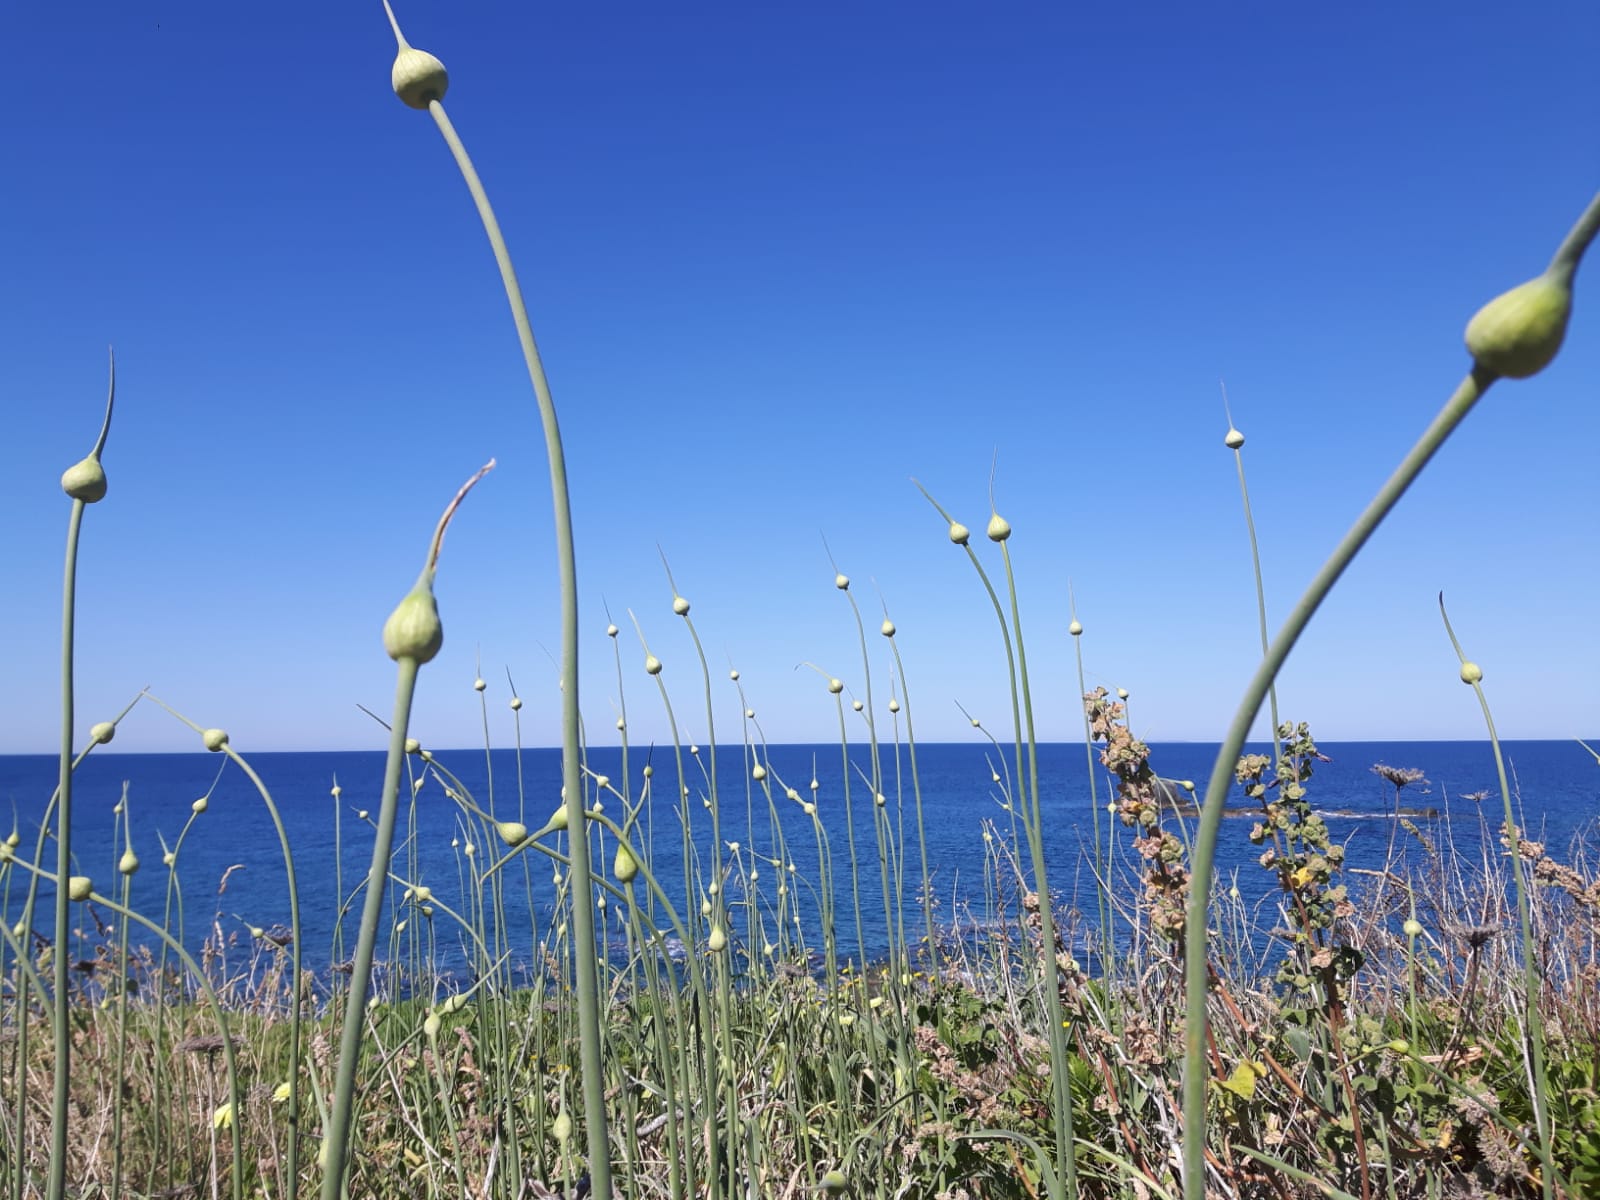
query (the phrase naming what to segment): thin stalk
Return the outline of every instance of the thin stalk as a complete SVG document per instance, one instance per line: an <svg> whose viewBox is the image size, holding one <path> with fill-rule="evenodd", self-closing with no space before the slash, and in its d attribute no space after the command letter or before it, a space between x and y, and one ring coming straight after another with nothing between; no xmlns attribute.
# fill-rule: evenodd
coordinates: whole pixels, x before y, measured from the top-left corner
<svg viewBox="0 0 1600 1200"><path fill-rule="evenodd" d="M385 900L389 864L398 808L398 794L409 720L420 664L416 658L408 656L398 659L396 697L375 839L347 994L332 1108L325 1136L325 1155L322 1200L340 1200L349 1156L349 1136L354 1103L355 1079L365 1019L374 948Z"/></svg>
<svg viewBox="0 0 1600 1200"><path fill-rule="evenodd" d="M1186 1010L1183 1085L1183 1161L1185 1200L1205 1200L1206 1079L1204 1060L1207 1028L1206 995L1207 912L1217 839L1234 766L1275 677L1320 604L1399 499L1496 378L1491 372L1474 367L1335 549L1292 610L1249 683L1217 756L1207 786L1194 847L1190 908L1185 941Z"/></svg>
<svg viewBox="0 0 1600 1200"><path fill-rule="evenodd" d="M549 464L560 579L563 783L572 838L573 937L579 952L575 957L583 1095L592 1193L597 1200L612 1200L609 1142L606 1124L595 919L590 900L593 885L588 843L584 830L579 721L577 580L570 501L563 450L555 408L515 271L490 202L467 152L439 99L431 100L428 107L470 191L498 265L539 410Z"/></svg>

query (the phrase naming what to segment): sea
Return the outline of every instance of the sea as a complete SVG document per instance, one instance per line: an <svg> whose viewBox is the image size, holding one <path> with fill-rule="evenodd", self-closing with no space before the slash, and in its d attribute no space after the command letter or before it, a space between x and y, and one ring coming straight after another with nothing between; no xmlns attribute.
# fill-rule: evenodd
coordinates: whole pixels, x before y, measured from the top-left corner
<svg viewBox="0 0 1600 1200"><path fill-rule="evenodd" d="M708 899L715 795L725 898L732 907L748 896L770 905L780 873L788 875L800 895L799 930L812 947L822 945L821 851L831 858L836 937L841 960L882 961L889 945L889 923L902 921L913 943L925 931L920 864L924 840L939 937L991 921L1018 878L1006 861L1021 797L1015 748L1007 744L923 744L908 746L880 745L876 771L869 745L765 746L757 760L746 746L588 749L588 788L604 775L603 812L630 827L673 905L688 913ZM141 862L132 880L132 907L159 922L175 883L183 896L184 939L197 954L208 936L249 947L252 931L286 931L290 921L288 880L278 834L256 785L222 754L111 754L97 748L74 774L72 842L76 869L105 894L121 884L116 865L129 844ZM1440 852L1470 864L1499 858L1504 808L1491 747L1486 741L1325 743L1307 792L1345 853L1353 893L1396 853L1413 864ZM495 818L539 829L561 801L560 750L486 751L479 748L408 757L388 902L404 907L406 885L425 884L441 905L468 914L471 874L506 849L470 804ZM247 758L275 801L291 849L302 916L304 965L319 972L348 957L372 851L384 766L382 751L253 754ZM1096 832L1117 893L1130 896L1138 866L1126 831L1106 810L1115 782L1080 743L1038 746L1039 795L1050 888L1086 947L1097 939ZM1600 860L1600 762L1576 741L1516 741L1503 744L1519 828L1563 860L1575 852ZM59 768L53 756L0 756L0 837L8 825L20 835L17 857L33 859ZM503 895L516 969L532 969L540 952L527 932L551 927L559 864L533 849L517 860ZM1218 849L1218 891L1258 907L1278 904L1276 884L1249 839L1249 816L1225 820ZM1202 793L1217 747L1177 742L1152 746L1151 765L1165 780L1192 780ZM473 956L468 935L435 917L434 967L444 973L467 970ZM14 865L0 872L0 910L8 927L18 922L29 876ZM1410 828L1391 816L1395 788L1371 770L1377 763L1423 772L1400 796ZM33 927L47 935L54 892L47 883L39 888ZM86 940L111 927L107 913L78 916ZM685 896L685 824L698 875ZM736 918L730 933L737 943L752 930ZM597 867L609 868L613 846L607 838ZM128 818L127 846L117 824L119 804ZM896 898L885 915L884 873ZM802 805L814 803L823 838ZM1229 805L1250 805L1236 786ZM54 869L53 839L42 857Z"/></svg>

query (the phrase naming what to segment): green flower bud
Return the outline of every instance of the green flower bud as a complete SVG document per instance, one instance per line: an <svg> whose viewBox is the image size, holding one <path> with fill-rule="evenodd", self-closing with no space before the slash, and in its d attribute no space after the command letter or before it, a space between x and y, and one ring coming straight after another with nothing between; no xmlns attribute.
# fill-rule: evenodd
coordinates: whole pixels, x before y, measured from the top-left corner
<svg viewBox="0 0 1600 1200"><path fill-rule="evenodd" d="M528 839L528 830L525 824L518 822L505 821L496 823L496 830L501 839L509 846L513 848L519 846Z"/></svg>
<svg viewBox="0 0 1600 1200"><path fill-rule="evenodd" d="M1468 324L1465 337L1467 347L1479 367L1508 378L1526 378L1539 372L1555 358L1563 341L1572 306L1571 276L1546 273L1498 296L1480 309Z"/></svg>
<svg viewBox="0 0 1600 1200"><path fill-rule="evenodd" d="M92 726L89 732L91 742L98 744L106 744L113 740L116 728L112 722L101 722Z"/></svg>
<svg viewBox="0 0 1600 1200"><path fill-rule="evenodd" d="M391 80L393 91L407 106L424 111L432 100L442 100L448 88L448 74L442 62L430 53L402 44L392 65Z"/></svg>
<svg viewBox="0 0 1600 1200"><path fill-rule="evenodd" d="M1403 925L1403 931L1408 938L1415 938L1420 936L1423 932L1423 925L1413 918L1408 918Z"/></svg>
<svg viewBox="0 0 1600 1200"><path fill-rule="evenodd" d="M662 663L654 654L647 654L645 665L646 672L652 676L661 674L662 668Z"/></svg>
<svg viewBox="0 0 1600 1200"><path fill-rule="evenodd" d="M90 455L66 470L61 477L61 487L69 497L89 504L103 499L107 491L107 477L97 455Z"/></svg>
<svg viewBox="0 0 1600 1200"><path fill-rule="evenodd" d="M442 1025L441 1019L437 1013L429 1013L423 1023L423 1031L427 1039L431 1042L436 1041Z"/></svg>
<svg viewBox="0 0 1600 1200"><path fill-rule="evenodd" d="M892 621L886 618L882 623L880 630L883 636L887 638L894 638L896 631L896 626Z"/></svg>
<svg viewBox="0 0 1600 1200"><path fill-rule="evenodd" d="M1011 525L996 512L991 516L986 532L989 539L995 542L1003 542L1008 539L1011 534Z"/></svg>
<svg viewBox="0 0 1600 1200"><path fill-rule="evenodd" d="M1074 637L1082 636L1083 630L1083 626L1075 617L1070 623L1068 629L1070 635Z"/></svg>
<svg viewBox="0 0 1600 1200"><path fill-rule="evenodd" d="M205 730L202 734L203 745L209 752L220 752L229 742L229 735L222 729L213 728Z"/></svg>
<svg viewBox="0 0 1600 1200"><path fill-rule="evenodd" d="M557 1141L563 1143L567 1142L572 1134L572 1120L568 1112L563 1108L557 1115L551 1126L551 1132Z"/></svg>
<svg viewBox="0 0 1600 1200"><path fill-rule="evenodd" d="M709 935L707 944L709 950L713 953L720 953L727 947L727 936L721 925L714 925Z"/></svg>
<svg viewBox="0 0 1600 1200"><path fill-rule="evenodd" d="M619 843L617 847L613 862L612 871L613 877L620 883L629 883L637 876L639 865L636 859L627 846Z"/></svg>
<svg viewBox="0 0 1600 1200"><path fill-rule="evenodd" d="M125 876L131 876L139 870L140 860L132 850L128 847L119 860L118 871Z"/></svg>
<svg viewBox="0 0 1600 1200"><path fill-rule="evenodd" d="M1240 431L1235 428L1230 428L1225 437L1225 444L1229 449L1236 450L1240 449L1245 443L1245 437Z"/></svg>
<svg viewBox="0 0 1600 1200"><path fill-rule="evenodd" d="M819 1182L819 1189L832 1195L843 1194L849 1187L848 1179L841 1170L833 1169L824 1173Z"/></svg>
<svg viewBox="0 0 1600 1200"><path fill-rule="evenodd" d="M964 525L958 522L952 521L949 528L949 539L954 544L964 546L968 544L970 537L970 530Z"/></svg>
<svg viewBox="0 0 1600 1200"><path fill-rule="evenodd" d="M828 691L832 694L840 694L843 690L844 685L841 680L834 678L830 678L828 685Z"/></svg>
<svg viewBox="0 0 1600 1200"><path fill-rule="evenodd" d="M91 896L93 887L91 878L86 876L70 876L68 883L68 895L70 900L77 902L87 901Z"/></svg>
<svg viewBox="0 0 1600 1200"><path fill-rule="evenodd" d="M1465 661L1460 668L1460 677L1463 683L1470 685L1480 683L1483 677L1483 672L1479 665L1470 661Z"/></svg>
<svg viewBox="0 0 1600 1200"><path fill-rule="evenodd" d="M849 578L845 575L841 573L837 573L835 579L835 585L838 590L848 590L850 583Z"/></svg>
<svg viewBox="0 0 1600 1200"><path fill-rule="evenodd" d="M680 595L674 597L672 604L672 609L675 614L681 616L686 616L690 610L690 602L685 598Z"/></svg>
<svg viewBox="0 0 1600 1200"><path fill-rule="evenodd" d="M386 653L396 661L409 658L420 665L431 661L441 648L443 640L442 624L431 588L425 576L403 599L385 622L382 635Z"/></svg>
<svg viewBox="0 0 1600 1200"><path fill-rule="evenodd" d="M758 782L763 781L767 776L767 769L759 762L753 767L752 774L753 779Z"/></svg>

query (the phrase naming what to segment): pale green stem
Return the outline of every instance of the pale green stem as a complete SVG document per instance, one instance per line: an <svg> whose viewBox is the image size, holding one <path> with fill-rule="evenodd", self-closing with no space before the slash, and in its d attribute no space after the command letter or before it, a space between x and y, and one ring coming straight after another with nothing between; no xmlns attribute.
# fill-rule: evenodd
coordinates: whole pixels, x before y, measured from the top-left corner
<svg viewBox="0 0 1600 1200"><path fill-rule="evenodd" d="M485 190L440 100L433 99L428 108L452 153L476 205L502 278L540 414L550 471L561 591L561 646L563 782L572 838L573 935L580 952L575 955L584 1104L592 1192L596 1200L612 1200L609 1142L606 1125L596 934L592 905L592 874L583 821L583 800L579 735L577 579L571 513L563 449L554 405L512 262Z"/></svg>
<svg viewBox="0 0 1600 1200"><path fill-rule="evenodd" d="M398 796L408 725L420 664L413 656L398 659L396 697L374 846L347 994L332 1109L325 1134L325 1155L322 1200L340 1200L348 1162L356 1077L364 1025L374 949L384 902L398 807Z"/></svg>
<svg viewBox="0 0 1600 1200"><path fill-rule="evenodd" d="M71 819L74 706L74 650L75 582L79 536L86 504L82 499L74 499L70 515L64 572L61 663L62 679L61 735L57 813L57 870L53 963L53 1024L54 1058L51 1139L47 1192L50 1200L61 1200L65 1193L69 1110L69 1075L71 1058L69 972L70 901L67 884L71 874Z"/></svg>
<svg viewBox="0 0 1600 1200"><path fill-rule="evenodd" d="M1251 680L1217 756L1207 786L1195 842L1189 912L1185 945L1186 1005L1183 1093L1183 1155L1185 1200L1205 1200L1206 1075L1205 1071L1207 930L1206 921L1218 833L1234 767L1270 686L1318 607L1351 562L1418 475L1495 379L1493 374L1474 367L1351 528L1299 599Z"/></svg>

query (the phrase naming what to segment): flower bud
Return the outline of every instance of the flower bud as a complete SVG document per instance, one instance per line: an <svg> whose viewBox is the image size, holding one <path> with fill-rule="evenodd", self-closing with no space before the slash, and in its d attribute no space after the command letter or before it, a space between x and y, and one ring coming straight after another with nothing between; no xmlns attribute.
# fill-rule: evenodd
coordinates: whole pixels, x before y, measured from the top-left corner
<svg viewBox="0 0 1600 1200"><path fill-rule="evenodd" d="M637 860L627 846L619 843L617 847L613 862L612 871L613 877L620 883L629 883L637 876L639 868Z"/></svg>
<svg viewBox="0 0 1600 1200"><path fill-rule="evenodd" d="M506 845L513 848L519 846L527 840L529 832L525 824L519 822L505 821L496 823L497 833Z"/></svg>
<svg viewBox="0 0 1600 1200"><path fill-rule="evenodd" d="M567 1142L572 1134L572 1120L569 1113L563 1108L557 1115L551 1126L551 1132L557 1141L563 1143Z"/></svg>
<svg viewBox="0 0 1600 1200"><path fill-rule="evenodd" d="M442 100L448 88L448 74L442 62L430 53L402 44L392 65L391 80L393 91L407 106L424 111L432 100Z"/></svg>
<svg viewBox="0 0 1600 1200"><path fill-rule="evenodd" d="M70 498L92 504L102 499L107 493L107 477L97 455L92 454L67 469L61 477L61 487Z"/></svg>
<svg viewBox="0 0 1600 1200"><path fill-rule="evenodd" d="M840 590L848 590L850 583L849 578L845 575L841 573L837 573L835 579L835 587Z"/></svg>
<svg viewBox="0 0 1600 1200"><path fill-rule="evenodd" d="M847 1190L849 1185L846 1177L843 1172L837 1169L833 1169L824 1173L819 1182L819 1189L831 1195L841 1194Z"/></svg>
<svg viewBox="0 0 1600 1200"><path fill-rule="evenodd" d="M100 722L92 726L89 732L90 741L96 744L106 744L113 740L116 728L112 722Z"/></svg>
<svg viewBox="0 0 1600 1200"><path fill-rule="evenodd" d="M896 627L892 620L885 618L880 628L881 634L887 638L894 638L896 631Z"/></svg>
<svg viewBox="0 0 1600 1200"><path fill-rule="evenodd" d="M207 811L209 804L209 798L206 796L201 796L192 802L191 808L193 813L197 815L203 814Z"/></svg>
<svg viewBox="0 0 1600 1200"><path fill-rule="evenodd" d="M1082 636L1083 630L1083 626L1075 617L1070 623L1068 629L1070 635L1074 637Z"/></svg>
<svg viewBox="0 0 1600 1200"><path fill-rule="evenodd" d="M1460 668L1460 678L1464 684L1473 685L1480 683L1483 677L1483 671L1479 665L1470 661L1465 661Z"/></svg>
<svg viewBox="0 0 1600 1200"><path fill-rule="evenodd" d="M423 1031L428 1040L432 1042L436 1040L442 1025L441 1019L437 1013L429 1013L423 1023Z"/></svg>
<svg viewBox="0 0 1600 1200"><path fill-rule="evenodd" d="M714 925L709 935L707 944L709 949L712 953L721 953L727 946L727 936L721 925Z"/></svg>
<svg viewBox="0 0 1600 1200"><path fill-rule="evenodd" d="M685 598L680 595L674 597L672 604L672 609L675 614L681 616L686 616L690 610L690 602Z"/></svg>
<svg viewBox="0 0 1600 1200"><path fill-rule="evenodd" d="M863 711L864 703L858 699L852 701L852 710L858 713Z"/></svg>
<svg viewBox="0 0 1600 1200"><path fill-rule="evenodd" d="M1423 927L1420 922L1413 918L1408 918L1403 925L1403 931L1408 938L1415 938L1420 936L1423 932Z"/></svg>
<svg viewBox="0 0 1600 1200"><path fill-rule="evenodd" d="M1230 427L1225 437L1225 446L1230 449L1237 450L1241 448L1245 443L1245 437L1239 430Z"/></svg>
<svg viewBox="0 0 1600 1200"><path fill-rule="evenodd" d="M87 901L91 896L93 887L91 878L86 876L70 876L68 882L68 893L69 899L75 902Z"/></svg>
<svg viewBox="0 0 1600 1200"><path fill-rule="evenodd" d="M1011 525L996 512L991 516L986 532L989 539L995 542L1003 542L1008 539L1011 534Z"/></svg>
<svg viewBox="0 0 1600 1200"><path fill-rule="evenodd" d="M752 776L755 781L759 782L764 780L768 774L765 766L757 762L752 771Z"/></svg>
<svg viewBox="0 0 1600 1200"><path fill-rule="evenodd" d="M385 651L393 660L410 659L419 665L431 661L442 646L443 632L435 598L425 576L400 602L385 622L382 633Z"/></svg>
<svg viewBox="0 0 1600 1200"><path fill-rule="evenodd" d="M1479 367L1508 378L1526 378L1539 372L1553 360L1562 345L1572 305L1570 278L1546 273L1498 296L1480 309L1468 324L1465 336L1466 345Z"/></svg>
<svg viewBox="0 0 1600 1200"><path fill-rule="evenodd" d="M128 847L119 859L118 871L125 876L132 876L139 869L140 861L132 849Z"/></svg>
<svg viewBox="0 0 1600 1200"><path fill-rule="evenodd" d="M949 538L952 543L963 546L968 544L970 536L970 530L964 525L958 522L952 521L949 528Z"/></svg>
<svg viewBox="0 0 1600 1200"><path fill-rule="evenodd" d="M481 693L486 689L486 682L480 677L474 680L473 686L474 690Z"/></svg>
<svg viewBox="0 0 1600 1200"><path fill-rule="evenodd" d="M661 674L662 668L662 662L653 654L647 654L645 662L645 669L647 673L653 676Z"/></svg>
<svg viewBox="0 0 1600 1200"><path fill-rule="evenodd" d="M844 684L837 678L830 678L828 685L828 691L832 694L840 694L843 690Z"/></svg>
<svg viewBox="0 0 1600 1200"><path fill-rule="evenodd" d="M606 632L607 636L613 639L617 637L620 631L618 627L613 623L607 625Z"/></svg>
<svg viewBox="0 0 1600 1200"><path fill-rule="evenodd" d="M729 676L730 680L736 682L740 679L740 672L736 669L730 669Z"/></svg>
<svg viewBox="0 0 1600 1200"><path fill-rule="evenodd" d="M897 698L891 698L888 704L888 709L891 714L898 713L901 708L901 706Z"/></svg>
<svg viewBox="0 0 1600 1200"><path fill-rule="evenodd" d="M203 744L209 752L219 752L229 743L229 737L225 730L214 728L204 730L202 737Z"/></svg>

